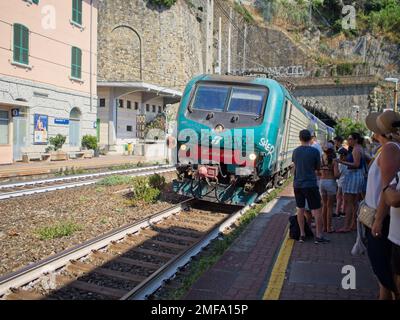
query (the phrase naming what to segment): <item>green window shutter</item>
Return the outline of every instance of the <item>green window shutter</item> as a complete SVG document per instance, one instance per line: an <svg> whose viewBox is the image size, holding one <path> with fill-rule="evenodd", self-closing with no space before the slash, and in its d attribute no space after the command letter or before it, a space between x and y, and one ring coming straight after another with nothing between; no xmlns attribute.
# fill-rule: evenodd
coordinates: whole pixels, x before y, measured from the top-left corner
<svg viewBox="0 0 400 320"><path fill-rule="evenodd" d="M14 24L14 35L13 52L14 50L13 59L14 61L20 63L25 64L29 64L29 29L24 26L20 24Z"/></svg>
<svg viewBox="0 0 400 320"><path fill-rule="evenodd" d="M71 66L71 76L74 78L81 79L81 67L82 57L82 53L80 49L76 47L72 47L71 54L71 61L72 59Z"/></svg>
<svg viewBox="0 0 400 320"><path fill-rule="evenodd" d="M72 0L72 20L77 23L81 25L82 23L82 0Z"/></svg>

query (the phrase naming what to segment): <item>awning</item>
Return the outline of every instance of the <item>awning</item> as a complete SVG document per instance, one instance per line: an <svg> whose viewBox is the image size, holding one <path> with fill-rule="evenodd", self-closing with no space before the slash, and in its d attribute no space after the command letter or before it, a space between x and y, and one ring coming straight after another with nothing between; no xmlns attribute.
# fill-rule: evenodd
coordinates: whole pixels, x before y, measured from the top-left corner
<svg viewBox="0 0 400 320"><path fill-rule="evenodd" d="M8 98L0 97L0 105L15 106L24 107L28 107L31 105L28 102L24 101L15 100L10 98Z"/></svg>
<svg viewBox="0 0 400 320"><path fill-rule="evenodd" d="M183 92L172 89L163 87L156 85L143 82L119 81L98 81L97 84L98 87L110 87L127 89L153 93L159 96L165 97L175 101L176 102L180 101Z"/></svg>

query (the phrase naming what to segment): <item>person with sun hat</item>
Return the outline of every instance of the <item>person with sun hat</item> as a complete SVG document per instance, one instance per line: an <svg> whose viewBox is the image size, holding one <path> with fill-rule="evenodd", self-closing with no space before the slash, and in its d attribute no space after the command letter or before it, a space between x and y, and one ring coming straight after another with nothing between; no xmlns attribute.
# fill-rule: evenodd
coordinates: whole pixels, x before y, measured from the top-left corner
<svg viewBox="0 0 400 320"><path fill-rule="evenodd" d="M379 299L393 299L393 295L398 296L398 291L393 278L393 272L391 262L391 257L392 243L388 238L391 221L389 214L389 207L382 196L387 185L389 185L400 169L400 144L396 143L393 138L395 131L391 126L392 119L396 119L396 115L388 111L381 113L372 113L367 116L366 121L367 128L373 132L375 137L382 146L379 153L375 157L369 169L365 201L365 205L372 209L375 213L374 220L372 228L366 227L367 250L369 259L373 270L378 279L380 289L379 294Z"/></svg>

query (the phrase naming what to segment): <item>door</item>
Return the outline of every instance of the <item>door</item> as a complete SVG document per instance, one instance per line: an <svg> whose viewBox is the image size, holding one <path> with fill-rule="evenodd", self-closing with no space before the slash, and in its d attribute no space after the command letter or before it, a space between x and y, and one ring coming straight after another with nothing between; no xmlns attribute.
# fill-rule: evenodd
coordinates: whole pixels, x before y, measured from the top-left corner
<svg viewBox="0 0 400 320"><path fill-rule="evenodd" d="M79 109L77 108L73 108L70 113L69 126L69 146L72 147L79 147L80 145L80 123L81 113Z"/></svg>
<svg viewBox="0 0 400 320"><path fill-rule="evenodd" d="M26 147L27 131L27 118L22 116L18 116L13 118L13 155L14 161L21 161L22 159L22 148Z"/></svg>

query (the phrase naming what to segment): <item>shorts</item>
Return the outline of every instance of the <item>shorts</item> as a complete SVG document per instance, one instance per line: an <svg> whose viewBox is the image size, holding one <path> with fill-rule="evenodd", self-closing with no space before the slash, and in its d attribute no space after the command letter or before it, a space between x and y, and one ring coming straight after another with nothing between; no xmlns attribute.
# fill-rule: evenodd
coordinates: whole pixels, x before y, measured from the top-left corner
<svg viewBox="0 0 400 320"><path fill-rule="evenodd" d="M346 172L342 186L343 192L345 194L358 194L362 193L364 189L365 179L363 173L364 172L360 169L356 170L349 170Z"/></svg>
<svg viewBox="0 0 400 320"><path fill-rule="evenodd" d="M328 196L332 196L336 195L337 189L337 185L335 180L333 179L321 179L320 188L321 195L322 194L327 194Z"/></svg>
<svg viewBox="0 0 400 320"><path fill-rule="evenodd" d="M316 210L321 208L321 198L318 187L313 187L311 188L294 188L294 192L295 196L296 204L299 209L305 209L306 199L309 210Z"/></svg>
<svg viewBox="0 0 400 320"><path fill-rule="evenodd" d="M392 267L393 273L399 276L400 276L400 246L396 245L397 244L392 243L392 247L391 256Z"/></svg>

